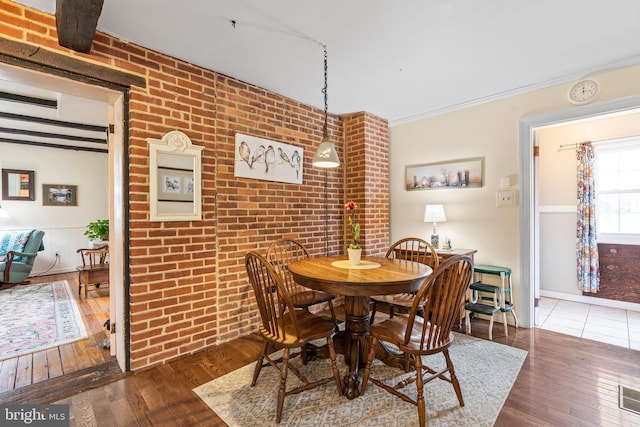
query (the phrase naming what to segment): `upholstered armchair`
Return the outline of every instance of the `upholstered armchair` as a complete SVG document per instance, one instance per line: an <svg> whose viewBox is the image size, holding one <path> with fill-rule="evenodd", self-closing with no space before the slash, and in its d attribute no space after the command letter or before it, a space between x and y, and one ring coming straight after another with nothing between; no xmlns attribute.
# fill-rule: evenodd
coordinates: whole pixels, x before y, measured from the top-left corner
<svg viewBox="0 0 640 427"><path fill-rule="evenodd" d="M44 249L43 241L44 231L38 230L30 230L26 231L7 231L0 242L0 283L19 283L27 279L33 267L34 262L38 252Z"/></svg>

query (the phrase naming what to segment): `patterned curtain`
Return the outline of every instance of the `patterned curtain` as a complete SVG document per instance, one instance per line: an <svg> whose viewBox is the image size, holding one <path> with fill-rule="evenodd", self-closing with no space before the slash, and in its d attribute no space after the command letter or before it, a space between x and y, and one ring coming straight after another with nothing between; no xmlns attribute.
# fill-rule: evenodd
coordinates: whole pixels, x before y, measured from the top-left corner
<svg viewBox="0 0 640 427"><path fill-rule="evenodd" d="M596 197L593 171L594 165L594 151L591 143L583 143L577 150L577 211L578 215L577 226L577 270L578 288L583 292L596 293L599 289L599 266L596 231Z"/></svg>

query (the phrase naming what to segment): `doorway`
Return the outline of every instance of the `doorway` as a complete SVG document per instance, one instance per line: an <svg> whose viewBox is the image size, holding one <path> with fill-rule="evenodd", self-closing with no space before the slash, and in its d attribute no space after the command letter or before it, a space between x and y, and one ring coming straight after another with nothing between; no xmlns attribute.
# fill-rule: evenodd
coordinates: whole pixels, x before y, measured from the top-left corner
<svg viewBox="0 0 640 427"><path fill-rule="evenodd" d="M108 201L108 217L110 221L110 265L107 313L111 323L119 326L110 330L110 355L116 359L121 371L128 370L128 352L125 341L127 327L125 321L125 289L128 285L125 269L125 242L126 236L125 223L127 208L124 188L127 181L126 169L125 128L125 89L104 87L72 80L42 71L36 71L0 63L0 79L21 88L29 88L27 96L36 97L39 91L45 91L49 94L55 93L84 99L103 106L107 122L105 128L110 130L103 137L108 143L108 159L104 169L109 172L103 177L105 191L103 195ZM82 203L82 184L78 182L80 207ZM36 174L36 189L43 183ZM37 138L32 138L33 146L38 146ZM41 203L39 193L34 203ZM85 200L89 200L89 194L84 194ZM28 162L28 159L20 159L21 163ZM73 268L73 277L78 276ZM84 227L86 223L74 225ZM79 256L74 252L68 256ZM62 150L72 153L76 150ZM61 209L79 209L69 207ZM65 215L58 211L57 215ZM59 243L65 240L61 237Z"/></svg>
<svg viewBox="0 0 640 427"><path fill-rule="evenodd" d="M523 314L523 326L532 327L536 326L537 308L540 298L540 226L539 215L540 211L538 195L539 186L536 180L539 175L536 170L538 160L534 154L534 147L539 145L537 138L538 131L547 127L563 125L570 122L592 120L609 115L620 114L626 114L640 107L640 96L635 96L617 100L604 102L528 118L521 119L519 124L520 178L521 203L520 218L520 268L521 274L520 283L530 285L522 287L520 299L521 306L529 309Z"/></svg>

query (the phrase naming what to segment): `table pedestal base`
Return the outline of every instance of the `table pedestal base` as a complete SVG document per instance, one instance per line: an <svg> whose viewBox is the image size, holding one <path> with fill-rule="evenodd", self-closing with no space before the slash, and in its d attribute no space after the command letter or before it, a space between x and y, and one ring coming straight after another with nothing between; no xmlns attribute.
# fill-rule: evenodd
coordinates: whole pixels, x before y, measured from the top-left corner
<svg viewBox="0 0 640 427"><path fill-rule="evenodd" d="M369 319L370 298L358 296L344 296L346 319L345 330L334 335L334 347L336 352L344 355L345 362L349 367L349 372L343 377L343 389L345 397L352 399L359 396L360 390L360 377L359 372L365 365L369 347L370 326ZM389 366L405 370L411 369L411 365L406 366L403 355L391 354L383 345L378 345L375 352L376 358ZM326 345L319 347L309 344L307 348L307 360L312 360L316 358L329 358L328 349Z"/></svg>

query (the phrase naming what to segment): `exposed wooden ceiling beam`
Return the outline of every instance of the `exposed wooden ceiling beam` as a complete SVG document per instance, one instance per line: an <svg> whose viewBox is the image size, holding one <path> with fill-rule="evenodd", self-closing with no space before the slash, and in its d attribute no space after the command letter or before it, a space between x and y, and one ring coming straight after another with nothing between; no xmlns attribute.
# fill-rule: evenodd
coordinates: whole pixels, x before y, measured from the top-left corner
<svg viewBox="0 0 640 427"><path fill-rule="evenodd" d="M65 77L106 87L113 88L112 85L117 85L116 90L126 87L136 86L146 88L146 81L145 77L87 62L81 59L69 57L63 54L51 51L41 47L28 44L19 41L11 40L0 37L0 61L5 63Z"/></svg>
<svg viewBox="0 0 640 427"><path fill-rule="evenodd" d="M56 109L58 105L57 100L53 100L33 97L21 95L0 91L0 100L30 104L39 106L43 107Z"/></svg>
<svg viewBox="0 0 640 427"><path fill-rule="evenodd" d="M23 121L48 125L78 129L96 132L103 132L106 134L108 131L108 127L81 123L70 122L33 116L23 115L4 112L0 112L0 118Z"/></svg>
<svg viewBox="0 0 640 427"><path fill-rule="evenodd" d="M101 153L108 153L108 149L104 148L88 147L76 145L71 145L57 144L39 141L5 138L0 136L0 142L26 145L37 146L69 150L80 151L96 152Z"/></svg>
<svg viewBox="0 0 640 427"><path fill-rule="evenodd" d="M107 138L96 138L81 136L36 131L23 129L19 129L0 127L0 134L4 133L11 134L24 135L37 137L57 139L61 139L70 141L85 142L103 144L108 144Z"/></svg>
<svg viewBox="0 0 640 427"><path fill-rule="evenodd" d="M102 8L104 0L56 0L56 24L58 35L58 41L60 45L83 53L89 53L90 51L97 24Z"/></svg>

